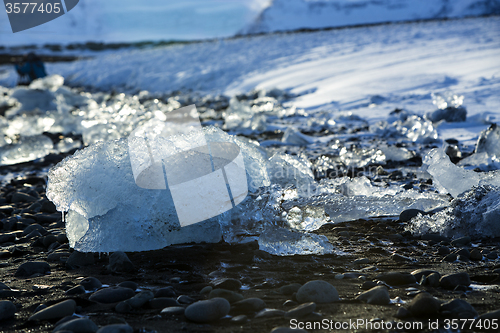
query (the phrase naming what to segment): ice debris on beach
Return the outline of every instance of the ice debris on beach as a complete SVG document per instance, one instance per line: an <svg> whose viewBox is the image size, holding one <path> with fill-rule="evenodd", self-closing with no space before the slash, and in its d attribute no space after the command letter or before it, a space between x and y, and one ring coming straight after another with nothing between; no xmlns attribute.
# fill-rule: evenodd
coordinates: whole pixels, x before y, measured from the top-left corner
<svg viewBox="0 0 500 333"><path fill-rule="evenodd" d="M464 98L464 96L455 94L451 91L447 91L442 93L433 93L432 96L433 100L433 104L439 108L434 111L427 114L426 117L433 122L438 122L443 120L447 122L462 122L466 121L467 115L466 109L462 106Z"/></svg>
<svg viewBox="0 0 500 333"><path fill-rule="evenodd" d="M478 239L492 237L500 237L500 187L487 185L476 186L454 199L449 207L437 213L430 215L419 215L411 220L406 227L407 230L415 234L419 235L431 233L437 233L452 238L456 238L464 236L469 236L474 239Z"/></svg>
<svg viewBox="0 0 500 333"><path fill-rule="evenodd" d="M435 142L438 138L438 134L432 122L418 115L410 113L404 110L395 110L386 121L382 121L370 126L370 131L378 136L390 138L405 138L412 142L426 143Z"/></svg>
<svg viewBox="0 0 500 333"><path fill-rule="evenodd" d="M0 166L17 164L31 161L45 156L52 152L54 147L52 141L49 137L42 135L23 137L16 143L5 145L0 147Z"/></svg>
<svg viewBox="0 0 500 333"><path fill-rule="evenodd" d="M475 150L473 154L461 160L457 165L462 166L469 168L478 168L483 171L491 171L500 169L500 127L493 123L487 130L482 131L478 139Z"/></svg>
<svg viewBox="0 0 500 333"><path fill-rule="evenodd" d="M445 147L441 148L435 148L428 153L423 160L424 168L433 178L435 186L442 192L451 194L455 198L459 196L462 193L471 189L472 187L480 185L487 185L500 186L500 171L493 171L482 173L471 170L467 170L452 163L449 157L445 152Z"/></svg>

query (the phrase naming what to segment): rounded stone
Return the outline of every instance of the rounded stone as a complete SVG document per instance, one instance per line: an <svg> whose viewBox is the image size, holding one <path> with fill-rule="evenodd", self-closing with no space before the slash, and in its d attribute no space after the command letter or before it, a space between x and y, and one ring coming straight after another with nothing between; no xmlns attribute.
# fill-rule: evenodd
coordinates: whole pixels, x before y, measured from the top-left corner
<svg viewBox="0 0 500 333"><path fill-rule="evenodd" d="M449 274L444 276L440 279L439 283L442 288L449 289L453 289L458 286L469 286L471 282L469 275L466 272L463 272L459 273Z"/></svg>
<svg viewBox="0 0 500 333"><path fill-rule="evenodd" d="M381 274L376 277L377 280L383 281L392 286L396 286L409 284L413 284L417 282L415 276L409 273L394 272L390 272L390 273Z"/></svg>
<svg viewBox="0 0 500 333"><path fill-rule="evenodd" d="M74 295L85 294L85 288L83 286L79 285L80 286L76 286L70 289L65 292L66 295Z"/></svg>
<svg viewBox="0 0 500 333"><path fill-rule="evenodd" d="M219 279L214 281L213 284L213 288L216 289L223 289L236 291L240 289L242 285L242 284L239 280L230 278L222 278L224 279Z"/></svg>
<svg viewBox="0 0 500 333"><path fill-rule="evenodd" d="M136 283L132 281L125 281L118 284L118 287L128 288L133 290L135 292L138 287L137 283Z"/></svg>
<svg viewBox="0 0 500 333"><path fill-rule="evenodd" d="M201 323L205 323L214 321L219 319L225 316L229 313L231 307L229 302L226 299L218 297L207 300L195 302L187 307L184 314L188 320L195 322Z"/></svg>
<svg viewBox="0 0 500 333"><path fill-rule="evenodd" d="M10 319L14 317L17 310L16 306L10 301L3 300L5 301L0 301L0 321Z"/></svg>
<svg viewBox="0 0 500 333"><path fill-rule="evenodd" d="M262 299L258 298L249 298L234 303L232 306L232 310L238 313L251 313L259 311L265 308L266 304Z"/></svg>
<svg viewBox="0 0 500 333"><path fill-rule="evenodd" d="M88 277L80 281L80 285L84 287L86 289L84 290L93 291L102 287L102 285L101 281L94 277Z"/></svg>
<svg viewBox="0 0 500 333"><path fill-rule="evenodd" d="M98 331L98 327L92 320L85 318L78 318L63 323L57 326L56 327L53 332L64 331L70 331L74 333L94 333Z"/></svg>
<svg viewBox="0 0 500 333"><path fill-rule="evenodd" d="M291 309L285 313L284 317L288 319L295 318L300 318L312 313L316 308L316 303L312 302L308 302L310 303L305 303L298 306L292 309Z"/></svg>
<svg viewBox="0 0 500 333"><path fill-rule="evenodd" d="M133 333L133 331L134 331L132 327L126 324L115 324L111 325L108 325L100 328L97 332L98 333Z"/></svg>
<svg viewBox="0 0 500 333"><path fill-rule="evenodd" d="M215 289L210 292L208 297L211 299L214 298L223 298L227 300L231 303L237 302L241 300L243 300L243 296L240 294L229 290L221 289Z"/></svg>
<svg viewBox="0 0 500 333"><path fill-rule="evenodd" d="M169 286L171 287L167 287L161 288L155 291L155 295L154 293L155 298L164 297L175 297L176 295L176 293L173 287Z"/></svg>
<svg viewBox="0 0 500 333"><path fill-rule="evenodd" d="M152 291L142 291L133 297L126 301L134 308L139 308L141 307L155 297ZM126 288L127 289L131 290L132 289Z"/></svg>
<svg viewBox="0 0 500 333"><path fill-rule="evenodd" d="M37 273L41 274L45 274L50 272L50 266L48 263L44 262L26 262L21 265L17 270L15 274L15 277L28 277L32 275Z"/></svg>
<svg viewBox="0 0 500 333"><path fill-rule="evenodd" d="M185 305L194 303L195 301L194 299L186 295L181 295L177 298L177 302L181 304L185 304Z"/></svg>
<svg viewBox="0 0 500 333"><path fill-rule="evenodd" d="M128 288L116 287L107 287L109 288L102 289L98 291L91 295L89 299L96 302L103 303L115 303L129 299L135 295L135 292Z"/></svg>
<svg viewBox="0 0 500 333"><path fill-rule="evenodd" d="M377 286L369 290L362 293L356 297L356 299L366 303L368 304L381 305L385 305L390 304L390 296L386 287L384 286Z"/></svg>
<svg viewBox="0 0 500 333"><path fill-rule="evenodd" d="M440 306L439 301L427 293L420 293L414 297L410 304L408 309L414 317L422 317L435 315L439 312Z"/></svg>
<svg viewBox="0 0 500 333"><path fill-rule="evenodd" d="M180 315L184 314L185 310L185 308L184 307L176 306L170 306L172 307L167 307L162 310L161 313L161 314L166 315Z"/></svg>
<svg viewBox="0 0 500 333"><path fill-rule="evenodd" d="M468 317L472 316L473 317L477 316L478 314L474 307L464 300L460 299L455 299L442 304L441 303L440 311L443 313L453 314L454 316L463 315L468 312L469 316Z"/></svg>
<svg viewBox="0 0 500 333"><path fill-rule="evenodd" d="M125 253L120 251L117 251L110 255L109 260L109 265L106 267L112 272L118 273L123 272L131 272L135 270L135 268L133 264Z"/></svg>
<svg viewBox="0 0 500 333"><path fill-rule="evenodd" d="M313 302L318 303L330 303L334 302L339 301L339 295L335 287L326 281L318 280L309 281L297 290L296 298L299 303Z"/></svg>
<svg viewBox="0 0 500 333"><path fill-rule="evenodd" d="M280 292L284 295L291 295L299 290L302 285L298 283L294 283L292 284L291 284L280 287Z"/></svg>
<svg viewBox="0 0 500 333"><path fill-rule="evenodd" d="M176 306L180 306L179 302L177 302L177 300L173 298L163 297L159 297L161 298L155 298L150 300L149 302L149 306L154 309L162 309L168 307Z"/></svg>
<svg viewBox="0 0 500 333"><path fill-rule="evenodd" d="M73 299L69 299L50 306L37 312L30 317L29 320L33 321L46 320L57 319L72 315L75 311L76 307L76 303Z"/></svg>

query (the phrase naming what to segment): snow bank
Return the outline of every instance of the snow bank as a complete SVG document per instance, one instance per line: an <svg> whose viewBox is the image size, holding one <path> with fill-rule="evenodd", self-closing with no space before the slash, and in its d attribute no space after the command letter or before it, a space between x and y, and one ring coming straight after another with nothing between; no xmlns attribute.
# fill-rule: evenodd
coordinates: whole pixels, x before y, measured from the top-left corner
<svg viewBox="0 0 500 333"><path fill-rule="evenodd" d="M306 28L325 28L391 22L410 21L445 18L454 18L500 14L500 1L496 0L491 1L481 0L456 0L452 1L444 0L384 0L380 1L364 0L274 0L258 17L255 21L240 31L241 34L252 34L294 30Z"/></svg>

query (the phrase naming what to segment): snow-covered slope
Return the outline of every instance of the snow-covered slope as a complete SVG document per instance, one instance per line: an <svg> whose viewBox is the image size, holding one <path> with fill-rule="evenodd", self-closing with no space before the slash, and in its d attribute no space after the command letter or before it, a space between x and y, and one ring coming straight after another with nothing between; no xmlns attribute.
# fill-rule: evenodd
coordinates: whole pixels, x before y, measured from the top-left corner
<svg viewBox="0 0 500 333"><path fill-rule="evenodd" d="M131 92L146 90L153 92L167 92L181 89L231 95L255 89L268 89L277 87L299 95L288 103L307 110L351 111L373 121L384 119L397 107L421 114L435 110L430 94L450 90L465 96L464 103L473 122L446 124L439 128L443 137L451 135L460 140L477 138L477 134L488 126L483 120L500 122L500 32L500 17L492 17L448 21L387 25L307 33L279 34L200 43L144 50L122 51L88 60L62 64L48 64L48 72L62 74L69 84L93 86L107 91L114 89ZM14 85L17 79L13 68L4 66L0 71L0 85Z"/></svg>
<svg viewBox="0 0 500 333"><path fill-rule="evenodd" d="M57 44L62 44L91 41L106 42L129 42L151 40L167 40L171 39L184 40L223 37L231 36L255 19L259 12L268 4L268 0L149 0L145 1L129 0L81 0L77 6L65 15L43 25L13 34L5 10L0 10L0 46L36 44L41 45L46 43Z"/></svg>
<svg viewBox="0 0 500 333"><path fill-rule="evenodd" d="M273 0L271 5L262 12L255 21L240 31L241 34L251 34L295 30L303 28L320 28L404 21L410 21L441 18L455 18L496 14L500 14L500 0Z"/></svg>

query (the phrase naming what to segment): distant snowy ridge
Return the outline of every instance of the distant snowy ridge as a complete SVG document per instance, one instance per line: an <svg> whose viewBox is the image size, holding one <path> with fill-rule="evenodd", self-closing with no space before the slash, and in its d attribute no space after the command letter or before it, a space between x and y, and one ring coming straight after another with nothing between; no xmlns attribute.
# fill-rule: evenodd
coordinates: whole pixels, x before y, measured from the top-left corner
<svg viewBox="0 0 500 333"><path fill-rule="evenodd" d="M500 14L500 0L273 0L269 7L265 8L255 21L240 31L242 35L296 30L306 28L315 29L322 28L372 24L390 22L412 21L434 19L470 17Z"/></svg>

